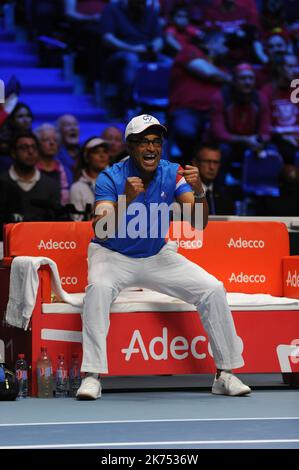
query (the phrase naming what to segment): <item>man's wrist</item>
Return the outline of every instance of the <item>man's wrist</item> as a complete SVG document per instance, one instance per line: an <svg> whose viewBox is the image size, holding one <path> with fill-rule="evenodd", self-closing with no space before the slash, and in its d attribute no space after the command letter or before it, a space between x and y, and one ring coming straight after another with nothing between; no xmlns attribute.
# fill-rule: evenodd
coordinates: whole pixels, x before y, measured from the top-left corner
<svg viewBox="0 0 299 470"><path fill-rule="evenodd" d="M206 197L206 192L204 188L200 188L202 189L199 191L195 191L194 193L195 201L203 199Z"/></svg>

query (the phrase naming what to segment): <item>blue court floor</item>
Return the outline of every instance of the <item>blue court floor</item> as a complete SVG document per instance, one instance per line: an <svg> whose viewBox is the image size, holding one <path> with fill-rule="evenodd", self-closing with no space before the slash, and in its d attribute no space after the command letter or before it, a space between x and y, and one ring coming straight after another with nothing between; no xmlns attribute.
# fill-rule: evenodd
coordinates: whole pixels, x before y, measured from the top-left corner
<svg viewBox="0 0 299 470"><path fill-rule="evenodd" d="M161 448L178 449L299 449L299 391L285 387L267 388L256 387L250 396L240 397L214 396L207 389L163 390L134 390L120 391L116 389L105 392L99 401L77 401L72 398L62 398L44 399L30 398L14 402L0 402L0 449L157 449Z"/></svg>

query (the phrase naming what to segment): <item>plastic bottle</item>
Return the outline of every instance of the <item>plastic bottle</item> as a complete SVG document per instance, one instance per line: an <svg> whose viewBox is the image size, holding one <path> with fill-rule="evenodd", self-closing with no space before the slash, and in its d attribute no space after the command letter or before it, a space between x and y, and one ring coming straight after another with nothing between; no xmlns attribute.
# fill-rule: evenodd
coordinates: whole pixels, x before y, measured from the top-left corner
<svg viewBox="0 0 299 470"><path fill-rule="evenodd" d="M19 390L18 397L20 399L26 398L28 395L28 368L27 363L25 359L25 355L23 354L18 354L18 360L16 361L15 368L16 375L18 382L19 386Z"/></svg>
<svg viewBox="0 0 299 470"><path fill-rule="evenodd" d="M68 371L66 367L64 359L64 356L61 352L58 357L58 362L56 372L56 391L55 396L58 397L67 397L68 395Z"/></svg>
<svg viewBox="0 0 299 470"><path fill-rule="evenodd" d="M37 363L37 368L38 390L38 398L53 398L53 375L51 359L48 356L47 352L47 348L41 348L41 355Z"/></svg>
<svg viewBox="0 0 299 470"><path fill-rule="evenodd" d="M79 357L77 353L73 353L72 355L70 373L70 395L71 397L75 397L77 391L81 384L81 379L80 368Z"/></svg>

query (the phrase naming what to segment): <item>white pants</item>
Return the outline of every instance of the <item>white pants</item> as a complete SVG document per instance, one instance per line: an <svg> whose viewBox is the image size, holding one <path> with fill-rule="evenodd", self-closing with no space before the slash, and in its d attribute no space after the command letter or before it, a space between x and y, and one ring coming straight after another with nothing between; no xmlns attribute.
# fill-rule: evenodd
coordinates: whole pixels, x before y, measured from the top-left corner
<svg viewBox="0 0 299 470"><path fill-rule="evenodd" d="M88 249L88 284L84 301L82 320L83 324L83 357L81 371L95 373L108 373L106 341L110 323L110 307L122 289L132 286L138 286L151 289L180 299L195 306L200 314L201 321L208 336L216 366L220 369L231 369L243 366L244 362L238 346L238 340L232 316L227 302L223 283L197 265L176 252L175 242L169 242L156 255L146 258L132 258L113 251L91 242Z"/></svg>

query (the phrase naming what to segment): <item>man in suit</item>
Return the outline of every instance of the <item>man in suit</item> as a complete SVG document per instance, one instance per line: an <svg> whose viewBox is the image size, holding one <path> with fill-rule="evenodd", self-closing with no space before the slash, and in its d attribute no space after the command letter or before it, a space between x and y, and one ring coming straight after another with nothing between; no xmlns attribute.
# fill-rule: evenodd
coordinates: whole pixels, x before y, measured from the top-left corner
<svg viewBox="0 0 299 470"><path fill-rule="evenodd" d="M199 146L195 151L194 156L192 161L192 165L198 167L202 184L206 192L206 196L209 207L209 215L231 215L235 213L234 202L232 197L229 193L228 190L220 186L217 176L218 176L221 164L221 152L220 147L216 144L211 144L207 143Z"/></svg>

